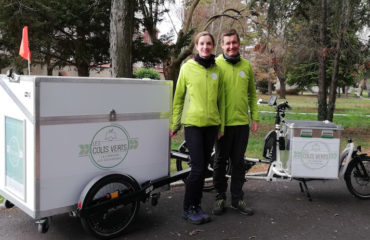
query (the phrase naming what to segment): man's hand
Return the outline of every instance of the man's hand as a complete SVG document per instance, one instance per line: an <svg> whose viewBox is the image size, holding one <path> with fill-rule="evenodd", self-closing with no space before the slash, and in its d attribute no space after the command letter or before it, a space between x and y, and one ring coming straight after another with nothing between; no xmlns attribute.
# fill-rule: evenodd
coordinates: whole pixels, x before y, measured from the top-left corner
<svg viewBox="0 0 370 240"><path fill-rule="evenodd" d="M251 131L255 132L256 131L258 130L258 126L259 126L258 122L256 122L252 121L252 126Z"/></svg>

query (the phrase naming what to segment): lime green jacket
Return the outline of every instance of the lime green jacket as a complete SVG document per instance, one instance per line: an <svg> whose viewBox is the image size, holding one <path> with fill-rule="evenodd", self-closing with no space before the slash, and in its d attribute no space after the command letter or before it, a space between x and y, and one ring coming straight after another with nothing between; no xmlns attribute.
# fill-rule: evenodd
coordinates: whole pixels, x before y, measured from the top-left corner
<svg viewBox="0 0 370 240"><path fill-rule="evenodd" d="M220 125L220 133L223 133L224 125L224 112L225 114L223 83L220 77L220 69L215 65L207 69L202 66L192 59L190 59L181 67L179 76L177 82L173 103L173 112L172 117L171 130L175 132L180 129L181 125L202 127L209 126L216 126Z"/></svg>
<svg viewBox="0 0 370 240"><path fill-rule="evenodd" d="M233 126L249 124L250 120L257 122L259 121L257 103L256 90L254 80L254 74L250 62L242 57L239 62L233 65L225 60L222 54L216 58L216 64L221 68L221 78L223 81L223 85L225 93L225 126Z"/></svg>

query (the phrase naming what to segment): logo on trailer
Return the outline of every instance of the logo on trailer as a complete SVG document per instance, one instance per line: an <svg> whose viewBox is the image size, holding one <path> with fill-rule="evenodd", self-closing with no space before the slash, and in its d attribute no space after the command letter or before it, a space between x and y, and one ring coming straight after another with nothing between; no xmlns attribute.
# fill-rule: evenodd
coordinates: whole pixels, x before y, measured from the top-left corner
<svg viewBox="0 0 370 240"><path fill-rule="evenodd" d="M108 168L112 168L122 163L126 157L129 151L138 147L138 142L136 138L130 138L129 134L125 128L119 125L110 125L102 128L96 132L92 139L91 143L89 144L80 145L80 156L84 156L88 155L92 163L99 168L107 169Z"/></svg>
<svg viewBox="0 0 370 240"><path fill-rule="evenodd" d="M295 151L294 154L294 158L299 159L306 168L313 169L320 169L326 166L329 162L337 159L338 158L338 154L334 152L330 151L329 147L325 143L316 141L318 142L310 142L304 145L303 149L300 151Z"/></svg>

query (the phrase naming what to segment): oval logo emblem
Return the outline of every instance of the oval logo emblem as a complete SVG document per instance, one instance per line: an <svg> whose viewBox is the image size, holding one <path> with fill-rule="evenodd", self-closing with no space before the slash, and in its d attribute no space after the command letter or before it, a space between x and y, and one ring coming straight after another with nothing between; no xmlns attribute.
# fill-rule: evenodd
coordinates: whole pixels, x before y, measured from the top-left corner
<svg viewBox="0 0 370 240"><path fill-rule="evenodd" d="M240 71L240 75L243 79L246 75L245 73L242 69L242 71Z"/></svg>
<svg viewBox="0 0 370 240"><path fill-rule="evenodd" d="M104 168L111 168L116 166L120 164L125 158L128 152L129 148L129 135L123 127L112 125L101 128L94 136L90 145L90 157L92 161L97 167Z"/></svg>
<svg viewBox="0 0 370 240"><path fill-rule="evenodd" d="M211 76L212 79L216 80L217 78L217 74L216 73L212 73Z"/></svg>

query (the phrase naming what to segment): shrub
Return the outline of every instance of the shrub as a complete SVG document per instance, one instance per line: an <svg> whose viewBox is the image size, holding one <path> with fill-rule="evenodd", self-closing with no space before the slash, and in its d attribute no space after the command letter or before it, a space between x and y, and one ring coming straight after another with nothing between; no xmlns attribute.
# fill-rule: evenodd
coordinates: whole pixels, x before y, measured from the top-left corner
<svg viewBox="0 0 370 240"><path fill-rule="evenodd" d="M267 79L264 79L256 81L256 87L259 91L260 93L264 94L268 93L268 87L269 81ZM275 89L275 87L273 83L272 85L272 91L276 90Z"/></svg>
<svg viewBox="0 0 370 240"><path fill-rule="evenodd" d="M160 74L155 70L151 68L140 68L136 70L135 69L134 74L133 72L135 78L147 78L160 80Z"/></svg>
<svg viewBox="0 0 370 240"><path fill-rule="evenodd" d="M298 88L293 88L289 89L286 89L286 95L298 95L300 91ZM280 94L280 89L277 89L276 92L278 94Z"/></svg>

